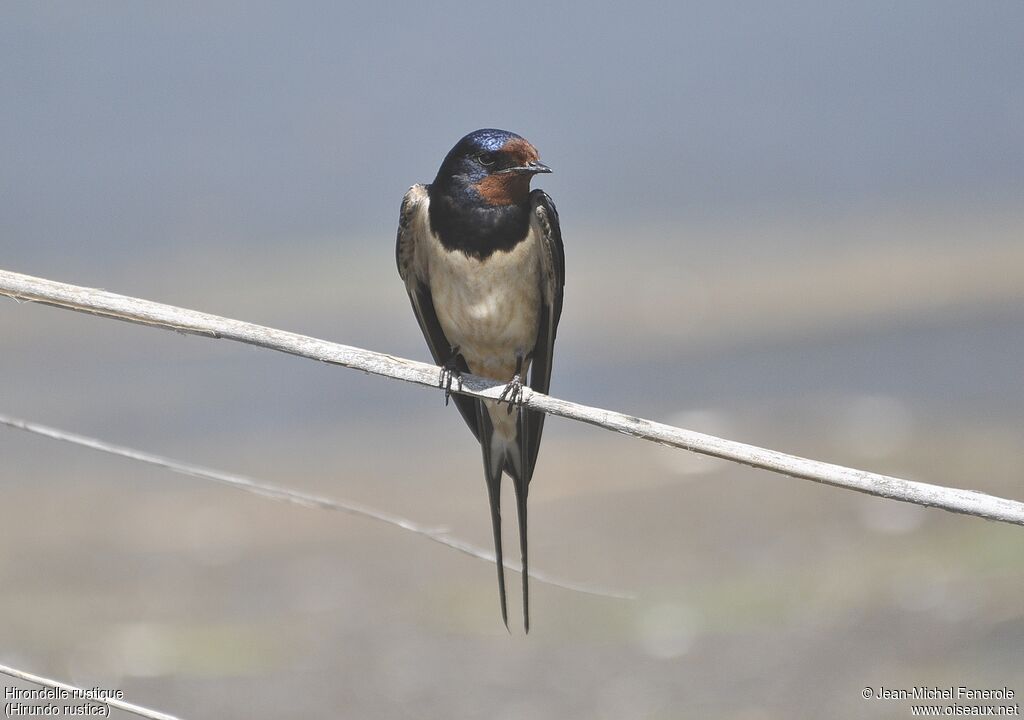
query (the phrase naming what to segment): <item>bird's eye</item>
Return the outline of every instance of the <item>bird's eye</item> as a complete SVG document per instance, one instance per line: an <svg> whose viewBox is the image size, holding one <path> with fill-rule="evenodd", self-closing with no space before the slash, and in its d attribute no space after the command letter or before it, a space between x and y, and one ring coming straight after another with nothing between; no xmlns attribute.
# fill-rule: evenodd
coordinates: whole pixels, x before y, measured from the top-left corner
<svg viewBox="0 0 1024 720"><path fill-rule="evenodd" d="M483 153L478 155L476 159L482 166L486 167L490 167L494 165L496 161L496 159L494 155L490 153Z"/></svg>

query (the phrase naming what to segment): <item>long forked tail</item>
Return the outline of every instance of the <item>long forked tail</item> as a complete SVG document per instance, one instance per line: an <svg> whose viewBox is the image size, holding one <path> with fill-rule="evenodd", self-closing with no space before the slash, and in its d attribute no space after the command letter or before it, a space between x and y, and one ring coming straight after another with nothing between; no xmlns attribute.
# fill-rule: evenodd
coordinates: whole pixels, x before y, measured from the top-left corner
<svg viewBox="0 0 1024 720"><path fill-rule="evenodd" d="M492 527L498 578L498 586L501 614L504 625L508 630L507 606L502 544L500 505L501 497L501 481L504 462L504 451L495 452L493 447L494 429L484 402L476 401L478 436L481 444Z"/></svg>
<svg viewBox="0 0 1024 720"><path fill-rule="evenodd" d="M503 437L496 432L488 407L482 402L478 402L477 410L479 438L481 443L494 540L502 620L508 629L506 591L503 558L500 507L502 474L506 473L512 478L516 497L518 525L522 563L522 592L524 631L529 633L529 589L527 504L528 488L534 455L530 451L527 425L532 419L529 412L519 411L513 428L503 427L507 434L514 431L514 437ZM499 412L503 414L507 411L502 407Z"/></svg>

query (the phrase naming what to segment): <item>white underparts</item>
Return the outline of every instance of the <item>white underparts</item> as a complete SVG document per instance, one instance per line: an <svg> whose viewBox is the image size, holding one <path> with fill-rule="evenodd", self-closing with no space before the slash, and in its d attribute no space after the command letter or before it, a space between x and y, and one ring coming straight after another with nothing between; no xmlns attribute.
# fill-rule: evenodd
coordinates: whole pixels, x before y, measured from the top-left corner
<svg viewBox="0 0 1024 720"><path fill-rule="evenodd" d="M439 323L450 343L457 348L473 374L505 382L511 381L517 370L517 359L524 358L520 375L525 381L529 363L526 357L536 345L542 299L540 285L540 244L535 226L531 225L526 237L509 251L495 251L483 260L444 247L429 226L428 202L424 202L418 219L421 242L417 243L415 263L419 277L427 279ZM486 403L495 431L494 443L515 443L517 413L508 413L506 404ZM493 456L503 457L507 448L495 446Z"/></svg>

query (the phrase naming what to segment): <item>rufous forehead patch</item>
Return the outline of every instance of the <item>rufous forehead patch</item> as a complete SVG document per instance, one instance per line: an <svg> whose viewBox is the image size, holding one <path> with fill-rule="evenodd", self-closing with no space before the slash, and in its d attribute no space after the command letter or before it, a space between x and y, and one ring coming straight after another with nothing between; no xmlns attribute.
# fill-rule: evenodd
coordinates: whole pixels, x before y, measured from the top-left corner
<svg viewBox="0 0 1024 720"><path fill-rule="evenodd" d="M520 165L524 165L530 162L534 162L539 161L539 154L535 147L525 139L516 137L509 140L502 146L501 151L515 160L516 164Z"/></svg>

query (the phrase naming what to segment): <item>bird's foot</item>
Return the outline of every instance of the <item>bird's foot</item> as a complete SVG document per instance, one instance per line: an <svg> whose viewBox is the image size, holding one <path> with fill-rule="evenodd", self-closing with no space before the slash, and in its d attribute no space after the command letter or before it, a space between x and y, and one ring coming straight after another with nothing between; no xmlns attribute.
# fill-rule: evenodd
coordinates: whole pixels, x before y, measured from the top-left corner
<svg viewBox="0 0 1024 720"><path fill-rule="evenodd" d="M439 386L445 390L445 407L449 404L453 379L460 390L462 387L462 381L461 372L458 367L456 359L457 356L454 355L442 365L440 370L438 382Z"/></svg>
<svg viewBox="0 0 1024 720"><path fill-rule="evenodd" d="M507 413L511 414L514 408L521 407L523 399L523 386L521 376L517 373L507 385L499 396L498 401L499 403L503 401L508 403Z"/></svg>

